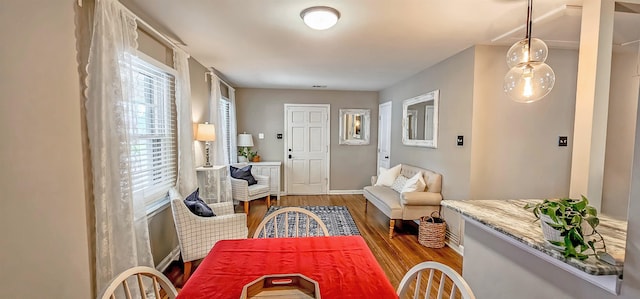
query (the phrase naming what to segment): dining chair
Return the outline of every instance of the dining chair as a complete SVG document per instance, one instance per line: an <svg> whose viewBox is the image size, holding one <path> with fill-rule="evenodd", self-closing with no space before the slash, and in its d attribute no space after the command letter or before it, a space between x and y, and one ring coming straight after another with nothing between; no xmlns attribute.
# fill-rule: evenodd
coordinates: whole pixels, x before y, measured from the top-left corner
<svg viewBox="0 0 640 299"><path fill-rule="evenodd" d="M464 299L475 299L473 292L463 277L456 272L451 268L443 264L436 262L431 261L418 264L411 268L405 275L398 286L397 293L400 298L405 298L410 286L415 279L415 290L412 298L417 299L421 290L420 286L423 281L422 274L428 271L429 273L427 285L424 298L430 298L431 292L436 291L437 298L442 298L445 293L445 287L446 281L450 281L452 284L449 294L451 299L456 298L456 292ZM440 277L438 281L434 281L435 272L441 272ZM436 289L435 283L439 284Z"/></svg>
<svg viewBox="0 0 640 299"><path fill-rule="evenodd" d="M141 298L164 298L175 299L178 292L166 276L154 268L143 266L136 266L122 272L111 280L107 287L98 298L105 299L116 299L116 293L124 295L128 299L136 297L136 292L139 292ZM129 284L137 284L137 289L134 285L133 289Z"/></svg>
<svg viewBox="0 0 640 299"><path fill-rule="evenodd" d="M295 207L285 207L287 208L282 208L266 216L258 226L254 234L253 238L258 238L262 235L263 238L267 238L267 233L272 232L275 238L282 237L299 237L312 236L312 231L311 226L316 224L316 236L330 236L327 228L324 222L314 213L306 209ZM274 228L271 232L269 228ZM280 229L278 229L278 225L280 225ZM301 224L303 229L301 230ZM289 230L291 226L291 231Z"/></svg>

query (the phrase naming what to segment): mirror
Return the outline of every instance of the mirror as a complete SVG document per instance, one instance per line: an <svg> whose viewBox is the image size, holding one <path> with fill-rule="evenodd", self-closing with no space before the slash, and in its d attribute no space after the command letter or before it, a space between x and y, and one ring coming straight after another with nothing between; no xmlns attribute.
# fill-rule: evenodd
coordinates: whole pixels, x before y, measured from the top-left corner
<svg viewBox="0 0 640 299"><path fill-rule="evenodd" d="M369 144L370 111L370 109L340 109L340 125L339 144L352 145L365 145Z"/></svg>
<svg viewBox="0 0 640 299"><path fill-rule="evenodd" d="M438 114L439 90L435 90L403 101L403 135L402 140L405 145L430 147L437 148Z"/></svg>

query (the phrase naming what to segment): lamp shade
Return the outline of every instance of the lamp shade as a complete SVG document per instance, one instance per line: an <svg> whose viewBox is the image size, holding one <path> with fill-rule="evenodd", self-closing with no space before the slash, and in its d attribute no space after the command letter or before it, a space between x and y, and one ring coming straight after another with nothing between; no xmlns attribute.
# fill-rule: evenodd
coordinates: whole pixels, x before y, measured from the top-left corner
<svg viewBox="0 0 640 299"><path fill-rule="evenodd" d="M253 140L251 134L243 133L241 134L239 134L237 138L237 146L240 147L250 147L254 146Z"/></svg>
<svg viewBox="0 0 640 299"><path fill-rule="evenodd" d="M337 22L341 14L335 9L330 7L322 6L316 6L314 7L310 7L302 11L300 15L306 25L313 29L318 30L323 30L328 29L334 26Z"/></svg>
<svg viewBox="0 0 640 299"><path fill-rule="evenodd" d="M206 124L198 124L196 138L196 140L201 141L215 141L216 137L215 132L215 126L212 124L204 123Z"/></svg>

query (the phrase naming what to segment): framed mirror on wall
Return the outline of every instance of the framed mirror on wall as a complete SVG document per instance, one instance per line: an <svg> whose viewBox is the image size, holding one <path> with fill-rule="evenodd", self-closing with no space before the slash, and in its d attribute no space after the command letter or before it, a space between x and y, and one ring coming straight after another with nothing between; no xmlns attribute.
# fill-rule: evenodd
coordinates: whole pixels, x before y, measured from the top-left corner
<svg viewBox="0 0 640 299"><path fill-rule="evenodd" d="M429 147L433 148L437 148L438 129L438 116L439 90L435 90L403 101L403 135L402 140L404 145Z"/></svg>
<svg viewBox="0 0 640 299"><path fill-rule="evenodd" d="M370 142L370 109L340 109L340 119L339 124L340 128L339 133L339 144L350 145L368 145Z"/></svg>

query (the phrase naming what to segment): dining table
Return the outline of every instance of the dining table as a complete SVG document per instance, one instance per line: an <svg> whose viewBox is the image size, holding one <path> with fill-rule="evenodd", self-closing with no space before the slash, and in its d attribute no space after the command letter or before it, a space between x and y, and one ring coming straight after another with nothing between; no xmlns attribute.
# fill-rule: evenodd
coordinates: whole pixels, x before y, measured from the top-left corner
<svg viewBox="0 0 640 299"><path fill-rule="evenodd" d="M274 238L227 240L218 241L197 268L178 294L178 299L240 298L244 286L249 283L265 275L282 274L301 274L318 282L321 299L340 298L398 298L394 288L364 240L361 236L331 236L324 237Z"/></svg>

